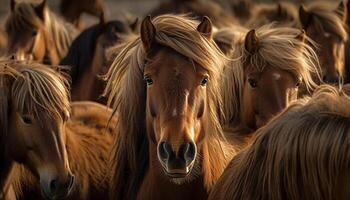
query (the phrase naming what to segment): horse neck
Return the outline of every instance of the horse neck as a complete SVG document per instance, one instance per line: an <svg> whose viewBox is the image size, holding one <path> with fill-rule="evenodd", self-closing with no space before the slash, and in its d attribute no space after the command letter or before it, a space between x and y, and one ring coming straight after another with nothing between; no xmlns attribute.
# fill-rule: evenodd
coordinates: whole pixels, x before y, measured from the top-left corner
<svg viewBox="0 0 350 200"><path fill-rule="evenodd" d="M155 144L150 144L149 150L150 152L149 166L137 195L137 199L169 199L207 199L208 193L205 187L204 180L202 173L193 180L189 182L186 182L180 185L170 182L166 176L162 171L160 164L157 158L157 149Z"/></svg>

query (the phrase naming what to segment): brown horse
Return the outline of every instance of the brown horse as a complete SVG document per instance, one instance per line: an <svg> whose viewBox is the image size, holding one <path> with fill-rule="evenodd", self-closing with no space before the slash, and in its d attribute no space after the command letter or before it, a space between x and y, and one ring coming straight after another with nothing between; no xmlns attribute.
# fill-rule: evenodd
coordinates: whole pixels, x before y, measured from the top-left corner
<svg viewBox="0 0 350 200"><path fill-rule="evenodd" d="M108 70L108 64L106 52L108 48L121 42L125 36L133 33L134 24L129 25L120 21L115 21L105 22L103 18L102 18L99 24L92 26L81 33L73 42L66 56L60 63L61 65L70 66L69 73L71 77L71 93L73 101L79 101L84 100L97 101L101 103L105 103L105 100L101 97L105 85L99 75L106 74Z"/></svg>
<svg viewBox="0 0 350 200"><path fill-rule="evenodd" d="M218 27L225 27L232 24L238 24L238 21L225 10L217 3L211 0L172 0L161 4L154 10L150 12L151 16L157 16L163 14L190 14L190 16L198 20L203 18L204 16L208 16L212 20L214 25Z"/></svg>
<svg viewBox="0 0 350 200"><path fill-rule="evenodd" d="M76 31L73 26L65 22L52 13L49 9L45 0L38 4L36 4L25 2L16 3L15 0L11 0L11 12L6 22L6 30L8 37L8 54L16 54L18 58L22 59L33 60L46 63L57 64L66 54L70 45L76 34Z"/></svg>
<svg viewBox="0 0 350 200"><path fill-rule="evenodd" d="M345 45L345 77L345 82L348 83L350 82L350 40L348 40ZM350 17L349 13L350 9L350 1L347 1L347 18L346 23L347 21L348 34L348 38L350 34Z"/></svg>
<svg viewBox="0 0 350 200"><path fill-rule="evenodd" d="M312 74L318 72L317 55L313 50L305 41L309 40L304 33L297 29L291 28L277 28L270 25L261 27L257 30L253 29L248 32L243 28L232 28L220 30L213 36L221 48L225 44L231 45L231 49L226 46L224 50L227 55L233 59L224 69L221 85L221 91L223 96L225 119L223 124L230 129L225 130L230 137L233 128L242 133L250 133L264 125L275 115L279 113L293 101L297 99L298 89L302 85L308 89L311 89L316 86L312 79Z"/></svg>
<svg viewBox="0 0 350 200"><path fill-rule="evenodd" d="M106 77L108 81L105 93L109 95L109 103L114 108L119 120L112 161L112 175L111 190L113 199L206 199L209 191L224 170L227 160L232 156L233 150L225 142L221 129L216 105L220 98L218 81L225 58L211 38L212 34L212 26L210 20L206 17L199 23L184 16L170 15L162 15L153 19L146 17L142 22L140 36L133 41L124 45L125 47L116 58Z"/></svg>
<svg viewBox="0 0 350 200"><path fill-rule="evenodd" d="M7 38L6 33L2 30L0 28L0 56L4 55L6 52L7 42Z"/></svg>
<svg viewBox="0 0 350 200"><path fill-rule="evenodd" d="M69 22L73 24L78 28L81 29L83 28L81 23L80 18L83 13L87 13L95 16L98 17L105 13L105 1L103 0L61 0L60 9L60 11L64 18Z"/></svg>
<svg viewBox="0 0 350 200"><path fill-rule="evenodd" d="M109 177L107 172L110 152L113 139L112 130L107 127L107 122L113 112L104 106L87 102L70 103L66 80L54 70L47 66L22 61L6 60L0 62L1 106L0 113L1 141L0 150L1 162L0 191L2 195L13 192L20 198L26 199L41 198L41 191L45 198L52 199L60 199L64 197L71 199L107 199ZM13 167L15 163L20 164L20 168ZM75 175L75 186L73 186Z"/></svg>
<svg viewBox="0 0 350 200"><path fill-rule="evenodd" d="M350 199L349 186L350 176L349 172L350 162L350 109L350 98L330 86L322 86L309 101L301 100L291 106L267 125L258 131L257 136L252 144L236 156L231 162L211 192L209 199L216 200L239 200L244 199L277 200L308 199L329 200L334 199L341 200Z"/></svg>
<svg viewBox="0 0 350 200"><path fill-rule="evenodd" d="M317 50L322 70L323 81L330 83L339 83L344 75L344 45L348 37L345 21L346 21L346 9L344 3L341 1L337 8L334 8L334 5L328 2L318 1L313 1L305 7L300 5L299 16L302 27L310 38L316 42L320 46Z"/></svg>

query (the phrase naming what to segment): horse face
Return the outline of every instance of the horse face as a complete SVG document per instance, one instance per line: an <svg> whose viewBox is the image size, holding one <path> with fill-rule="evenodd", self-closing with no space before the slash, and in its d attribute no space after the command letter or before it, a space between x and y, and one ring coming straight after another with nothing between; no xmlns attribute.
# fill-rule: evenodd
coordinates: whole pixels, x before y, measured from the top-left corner
<svg viewBox="0 0 350 200"><path fill-rule="evenodd" d="M204 132L206 124L206 106L207 86L209 78L208 73L189 59L166 47L154 48L159 49L152 57L150 63L147 62L144 73L144 78L147 85L147 121L149 136L153 142L157 144L157 153L158 159L166 175L174 181L178 182L188 177L196 161L198 145L204 137Z"/></svg>
<svg viewBox="0 0 350 200"><path fill-rule="evenodd" d="M317 52L319 59L322 72L323 81L327 83L333 83L338 84L340 76L344 74L344 61L345 57L344 54L344 50L345 42L338 36L330 32L323 31L323 33L319 33L318 29L312 26L306 29L306 31L310 38L311 38L320 46L317 50Z"/></svg>
<svg viewBox="0 0 350 200"><path fill-rule="evenodd" d="M64 127L65 121L64 121L58 117L54 119L50 118L41 121L30 114L23 114L12 110L10 116L9 134L11 146L9 150L13 158L18 162L29 168L32 173L40 179L40 184L44 195L50 199L54 199L66 197L69 193L74 183L74 177L70 171L65 143L66 137Z"/></svg>
<svg viewBox="0 0 350 200"><path fill-rule="evenodd" d="M258 128L266 124L272 117L280 112L287 107L290 102L297 99L297 94L300 83L300 80L298 79L289 72L268 66L266 66L264 70L261 72L252 67L245 68L244 77L245 77L243 93L243 104L242 117L244 124L252 128Z"/></svg>

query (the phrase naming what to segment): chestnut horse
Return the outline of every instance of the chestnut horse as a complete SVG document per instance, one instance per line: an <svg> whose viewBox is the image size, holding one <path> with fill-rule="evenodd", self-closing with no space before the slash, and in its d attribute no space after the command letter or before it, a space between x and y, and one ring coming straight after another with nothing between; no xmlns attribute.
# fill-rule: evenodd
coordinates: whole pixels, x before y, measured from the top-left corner
<svg viewBox="0 0 350 200"><path fill-rule="evenodd" d="M218 82L225 57L216 46L212 39L212 26L209 18L204 17L201 23L182 16L174 15L161 15L153 19L149 16L142 21L140 35L134 40L124 45L124 49L117 56L106 77L108 81L105 93L109 95L109 103L118 115L117 133L112 158L111 199L206 199L209 191L221 174L234 151L226 142L222 133L216 105L220 100L220 95Z"/></svg>
<svg viewBox="0 0 350 200"><path fill-rule="evenodd" d="M322 77L324 82L331 83L340 83L344 74L344 45L348 37L345 21L347 13L344 3L341 1L337 8L334 8L334 5L328 2L318 1L313 1L305 7L300 5L299 14L300 22L303 28L309 37L319 45L317 52L319 58L322 71Z"/></svg>
<svg viewBox="0 0 350 200"><path fill-rule="evenodd" d="M264 125L274 116L280 112L298 97L298 91L299 87L303 86L310 90L316 86L311 76L319 71L317 56L313 50L305 41L309 40L305 33L295 28L280 28L267 25L257 29L253 29L248 32L242 28L234 28L219 30L214 37L218 44L233 60L225 67L221 83L221 90L223 97L225 119L223 123L227 129L225 131L230 139L231 132L237 131L240 135L245 133L249 135L257 129ZM228 45L224 48L223 44L227 44L231 45L231 50Z"/></svg>
<svg viewBox="0 0 350 200"><path fill-rule="evenodd" d="M80 18L83 13L86 13L99 17L105 13L105 1L103 0L61 0L60 6L59 8L61 13L66 20L71 23L74 24L77 28L81 29L83 28L81 23Z"/></svg>
<svg viewBox="0 0 350 200"><path fill-rule="evenodd" d="M35 195L35 199L41 198L41 192L46 199L59 199L63 198L74 199L108 199L108 164L113 138L112 131L106 124L112 113L107 107L98 104L86 102L79 102L70 104L66 80L53 69L44 65L11 60L0 61L0 90L1 96L0 123L1 127L0 164L1 168L0 185L0 192L4 195L12 190L19 198L30 199ZM14 167L15 163L21 165L19 169ZM31 173L23 172L23 168Z"/></svg>
<svg viewBox="0 0 350 200"><path fill-rule="evenodd" d="M350 199L349 187L350 179L350 144L350 98L330 86L322 86L309 101L301 100L290 107L264 127L258 131L257 136L252 144L236 156L231 162L211 192L209 199L216 200L239 200L244 199L277 200L308 199L329 200L334 199L341 200Z"/></svg>
<svg viewBox="0 0 350 200"><path fill-rule="evenodd" d="M79 101L83 100L96 101L101 103L105 103L105 100L101 97L105 85L99 75L106 74L108 70L108 64L106 52L108 48L121 42L125 36L133 33L133 26L120 21L115 21L105 22L102 17L100 23L89 28L83 31L73 42L66 56L59 64L72 67L69 71L71 78L71 93L73 101Z"/></svg>
<svg viewBox="0 0 350 200"><path fill-rule="evenodd" d="M201 19L205 16L208 16L213 22L216 27L225 27L232 24L238 24L238 21L218 4L212 0L171 0L160 4L157 8L150 12L151 16L157 16L163 14L188 14L196 19Z"/></svg>
<svg viewBox="0 0 350 200"><path fill-rule="evenodd" d="M72 25L65 22L50 11L45 0L38 4L36 4L25 2L16 3L15 0L11 0L11 12L6 22L6 30L8 37L8 54L16 54L18 58L37 61L57 65L61 59L65 56L72 41L76 35L76 31Z"/></svg>

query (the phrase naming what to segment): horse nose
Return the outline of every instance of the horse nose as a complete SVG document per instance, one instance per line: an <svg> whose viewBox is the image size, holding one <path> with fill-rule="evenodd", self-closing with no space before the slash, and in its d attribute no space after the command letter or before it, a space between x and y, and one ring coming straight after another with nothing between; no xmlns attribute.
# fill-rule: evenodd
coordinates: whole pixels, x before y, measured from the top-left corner
<svg viewBox="0 0 350 200"><path fill-rule="evenodd" d="M168 160L169 160L170 156L173 156L174 153L172 149L171 145L166 142L161 142L158 146L158 154L161 160L165 162Z"/></svg>
<svg viewBox="0 0 350 200"><path fill-rule="evenodd" d="M64 181L60 180L59 177L54 178L49 181L49 189L46 195L50 198L63 197L64 197L68 196L72 189L74 185L75 181L75 176L70 173L69 173L66 180Z"/></svg>
<svg viewBox="0 0 350 200"><path fill-rule="evenodd" d="M182 144L179 149L177 154L179 158L185 160L186 164L187 165L191 163L195 158L196 150L196 148L193 142L189 142L189 143Z"/></svg>
<svg viewBox="0 0 350 200"><path fill-rule="evenodd" d="M323 76L323 81L326 83L335 84L339 84L339 75L327 75L329 74Z"/></svg>

